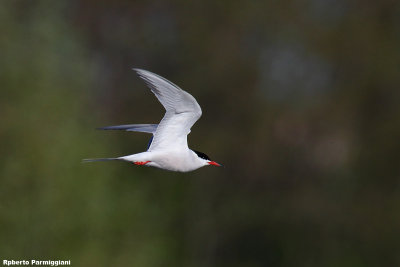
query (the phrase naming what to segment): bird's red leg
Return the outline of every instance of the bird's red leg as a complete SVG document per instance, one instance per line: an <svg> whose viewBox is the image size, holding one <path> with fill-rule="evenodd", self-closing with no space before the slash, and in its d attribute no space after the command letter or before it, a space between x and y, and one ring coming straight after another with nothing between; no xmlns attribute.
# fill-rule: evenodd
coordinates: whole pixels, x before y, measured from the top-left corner
<svg viewBox="0 0 400 267"><path fill-rule="evenodd" d="M150 162L151 161L147 161L141 162L143 161L138 161L136 162L132 162L136 165L140 165L138 166L144 165Z"/></svg>

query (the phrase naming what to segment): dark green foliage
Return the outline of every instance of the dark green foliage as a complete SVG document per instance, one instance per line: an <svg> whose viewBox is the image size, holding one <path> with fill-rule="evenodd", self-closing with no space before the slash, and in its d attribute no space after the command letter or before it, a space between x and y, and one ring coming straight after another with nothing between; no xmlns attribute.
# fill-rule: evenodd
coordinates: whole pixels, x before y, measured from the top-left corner
<svg viewBox="0 0 400 267"><path fill-rule="evenodd" d="M400 208L399 163L400 145L399 4L395 1L356 2L352 1L168 1L73 1L1 1L0 48L2 56L0 63L0 134L1 146L0 167L0 254L3 259L69 259L76 266L400 266ZM203 116L189 134L189 143L193 149L204 151L226 168L205 167L193 173L181 174L134 166L124 162L80 163L83 158L120 156L145 150L149 136L141 133L95 131L95 127L136 123L158 123L163 114L162 107L130 68L147 69L167 78L196 97L203 109Z"/></svg>

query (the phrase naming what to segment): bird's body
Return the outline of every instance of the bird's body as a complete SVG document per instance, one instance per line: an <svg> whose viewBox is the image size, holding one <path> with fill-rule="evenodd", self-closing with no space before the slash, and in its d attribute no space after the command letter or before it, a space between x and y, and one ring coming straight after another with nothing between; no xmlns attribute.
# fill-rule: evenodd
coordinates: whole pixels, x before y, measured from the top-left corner
<svg viewBox="0 0 400 267"><path fill-rule="evenodd" d="M164 78L148 71L138 69L134 69L145 82L167 111L159 124L137 124L113 126L99 128L105 130L121 130L152 133L153 137L146 152L139 153L121 157L100 159L88 159L84 161L94 161L121 160L131 162L137 165L144 165L172 171L186 172L195 170L206 165L222 166L211 160L203 153L189 149L187 141L187 137L193 124L199 119L202 114L201 109L194 97L177 86Z"/></svg>
<svg viewBox="0 0 400 267"><path fill-rule="evenodd" d="M154 167L171 171L186 172L194 170L207 165L202 162L204 161L199 161L197 156L192 150L188 149L186 150L173 150L149 151L122 157L120 159L131 162L135 163L138 165L144 165Z"/></svg>

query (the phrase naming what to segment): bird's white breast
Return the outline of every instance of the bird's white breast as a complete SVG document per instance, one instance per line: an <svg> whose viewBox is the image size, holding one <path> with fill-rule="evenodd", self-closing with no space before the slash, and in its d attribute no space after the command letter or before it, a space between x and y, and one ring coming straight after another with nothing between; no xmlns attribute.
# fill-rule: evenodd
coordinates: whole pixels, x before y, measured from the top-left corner
<svg viewBox="0 0 400 267"><path fill-rule="evenodd" d="M192 152L188 149L187 151L173 151L175 150L164 151L150 152L154 155L151 156L151 162L146 165L155 167L172 171L186 172L194 170L199 168L204 165L195 157L194 157Z"/></svg>

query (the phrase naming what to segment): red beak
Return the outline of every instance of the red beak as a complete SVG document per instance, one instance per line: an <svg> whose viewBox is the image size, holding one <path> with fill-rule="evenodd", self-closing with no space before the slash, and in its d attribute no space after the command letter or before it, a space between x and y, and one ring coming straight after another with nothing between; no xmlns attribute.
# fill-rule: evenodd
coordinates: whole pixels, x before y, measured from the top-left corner
<svg viewBox="0 0 400 267"><path fill-rule="evenodd" d="M208 164L216 166L221 167L222 165L214 161L209 161Z"/></svg>

